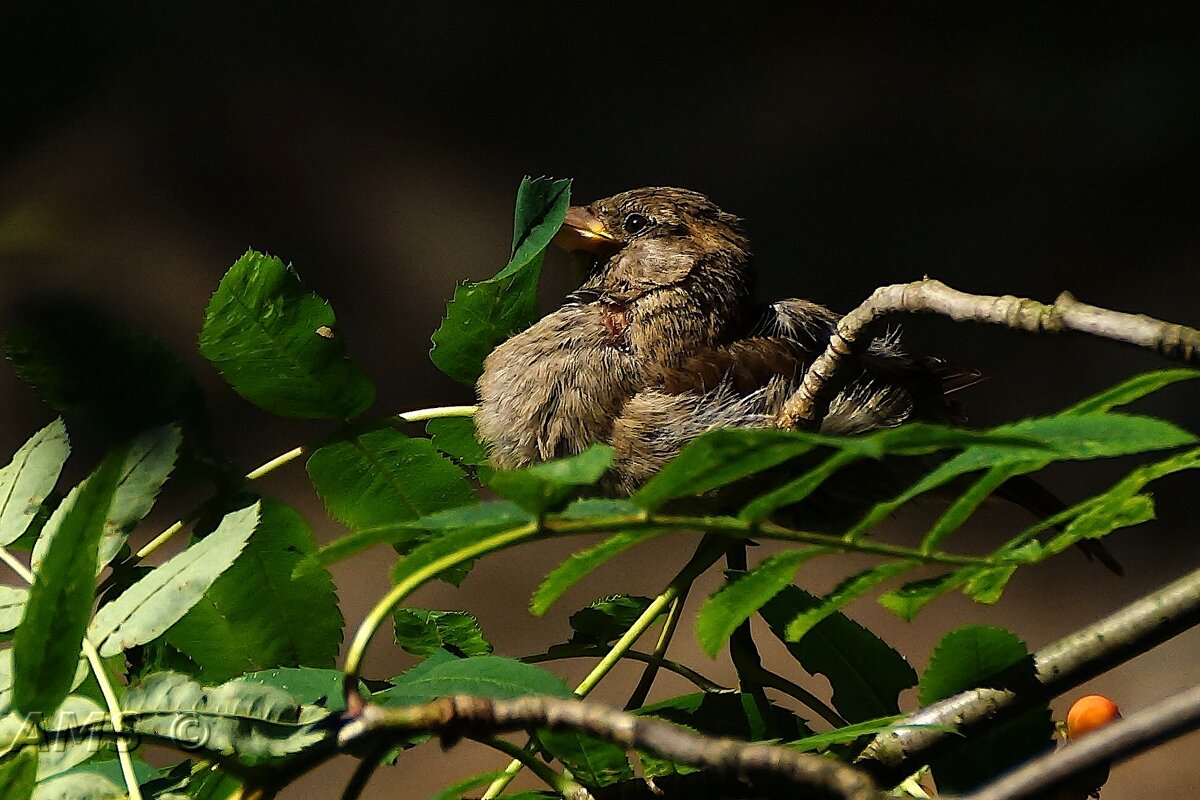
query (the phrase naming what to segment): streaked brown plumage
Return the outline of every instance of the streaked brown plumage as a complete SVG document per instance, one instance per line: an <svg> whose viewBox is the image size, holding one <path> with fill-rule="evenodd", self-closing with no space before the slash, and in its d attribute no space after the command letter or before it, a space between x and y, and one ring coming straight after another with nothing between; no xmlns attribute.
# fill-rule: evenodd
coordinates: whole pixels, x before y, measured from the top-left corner
<svg viewBox="0 0 1200 800"><path fill-rule="evenodd" d="M834 312L808 300L792 299L757 308L752 302L750 252L741 221L698 193L676 188L653 187L629 191L570 210L557 240L564 248L583 251L591 258L589 276L564 306L500 345L487 357L478 386L477 428L497 468L509 469L580 452L596 441L612 444L616 454L609 488L632 493L693 438L720 426L767 426L815 356L824 349L840 318ZM905 355L895 334L874 339L861 360L861 371L833 400L821 431L850 435L911 420L961 421L957 407L946 395L981 380L978 372L953 367L938 359Z"/></svg>

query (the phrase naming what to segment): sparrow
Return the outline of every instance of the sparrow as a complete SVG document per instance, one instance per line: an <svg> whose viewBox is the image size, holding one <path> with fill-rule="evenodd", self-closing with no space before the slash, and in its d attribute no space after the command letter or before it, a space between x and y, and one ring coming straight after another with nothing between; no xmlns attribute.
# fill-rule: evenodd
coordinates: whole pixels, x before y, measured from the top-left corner
<svg viewBox="0 0 1200 800"><path fill-rule="evenodd" d="M563 306L499 345L485 360L478 384L477 433L488 448L492 467L510 470L580 452L598 441L614 447L614 461L606 489L631 494L699 435L720 427L769 427L804 375L805 368L825 348L841 317L809 299L788 299L764 305L754 302L751 251L742 221L697 192L672 187L646 187L570 208L555 243L586 258L588 276ZM896 330L875 337L859 358L857 372L836 395L819 427L822 434L853 435L917 420L962 424L965 420L952 394L984 379L980 372L905 352ZM1048 492L1023 487L1015 499L1044 515L1062 509Z"/></svg>

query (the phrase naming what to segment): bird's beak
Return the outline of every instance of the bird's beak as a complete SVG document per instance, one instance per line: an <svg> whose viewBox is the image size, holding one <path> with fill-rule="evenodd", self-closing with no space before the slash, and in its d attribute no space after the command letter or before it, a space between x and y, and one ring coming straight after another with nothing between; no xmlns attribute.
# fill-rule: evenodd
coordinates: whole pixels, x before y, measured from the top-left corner
<svg viewBox="0 0 1200 800"><path fill-rule="evenodd" d="M554 243L563 249L569 251L599 252L618 245L614 236L607 230L599 219L584 207L572 206L568 210L562 226L554 238Z"/></svg>

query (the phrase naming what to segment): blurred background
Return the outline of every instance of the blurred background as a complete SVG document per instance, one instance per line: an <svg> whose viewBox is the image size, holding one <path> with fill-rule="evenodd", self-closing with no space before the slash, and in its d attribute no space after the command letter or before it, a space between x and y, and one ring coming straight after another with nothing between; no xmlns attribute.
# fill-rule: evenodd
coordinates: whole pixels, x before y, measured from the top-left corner
<svg viewBox="0 0 1200 800"><path fill-rule="evenodd" d="M225 269L250 245L293 262L307 284L332 302L351 355L378 384L378 413L472 401L472 391L440 375L427 359L428 340L457 281L487 277L503 265L509 248L513 194L522 174L572 177L577 202L644 185L677 185L701 191L749 222L764 298L802 296L848 311L878 285L932 275L964 290L1052 299L1063 288L1092 303L1200 325L1200 17L1131 4L886 4L701 11L696 4L565 4L517 9L483 4L230 3L5 3L0 24L0 332L31 323L72 325L82 319L152 334L198 375L220 444L247 469L320 434L323 426L272 418L236 398L194 348L203 310ZM864 601L851 614L883 631L921 669L940 633L971 618L1012 628L1035 649L1197 565L1194 475L1159 483L1159 520L1109 539L1130 574L1119 580L1072 554L1018 576L1000 606L983 609L944 599L909 626ZM994 377L962 397L978 425L1047 412L1162 362L1151 354L1072 337L1041 338L923 318L906 322L910 347L978 367ZM561 546L538 546L485 561L459 591L431 586L416 603L475 611L503 654L522 655L566 638L566 606L612 592L656 593L661 565L685 559L687 542L669 538L600 572L541 621L524 612L528 592L565 552ZM1090 684L1133 711L1197 682L1200 635L1194 631ZM1104 794L1106 800L1193 796L1200 738L1193 735L1118 768ZM465 747L448 755L424 747L374 778L367 798L417 797L506 759ZM7 367L0 368L0 452L10 452L53 415ZM386 559L368 556L345 563L336 572L350 626L386 588ZM264 487L303 509L323 542L341 532L323 514L296 465ZM1185 383L1137 406L1200 431L1198 391ZM1076 498L1120 474L1120 464L1053 471L1046 480L1066 499ZM353 765L339 763L294 788L290 797L336 796ZM572 284L568 261L554 254L547 263L543 304L552 309ZM381 639L369 669L382 678L412 662ZM671 652L728 682L728 664L707 664L686 635ZM828 589L850 566L831 562L802 573L806 586ZM621 702L638 671L618 672L597 696ZM999 510L983 527L1018 526L1021 516ZM560 671L576 680L590 665L566 661ZM687 690L663 680L660 696Z"/></svg>

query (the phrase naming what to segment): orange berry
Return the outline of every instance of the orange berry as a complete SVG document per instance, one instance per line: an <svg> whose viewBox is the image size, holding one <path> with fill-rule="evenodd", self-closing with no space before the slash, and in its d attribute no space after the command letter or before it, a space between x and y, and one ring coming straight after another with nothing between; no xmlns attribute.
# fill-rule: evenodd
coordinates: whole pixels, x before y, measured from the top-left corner
<svg viewBox="0 0 1200 800"><path fill-rule="evenodd" d="M1068 738L1073 739L1100 728L1121 717L1118 706L1110 699L1102 695L1089 695L1081 698L1072 705L1067 716Z"/></svg>

